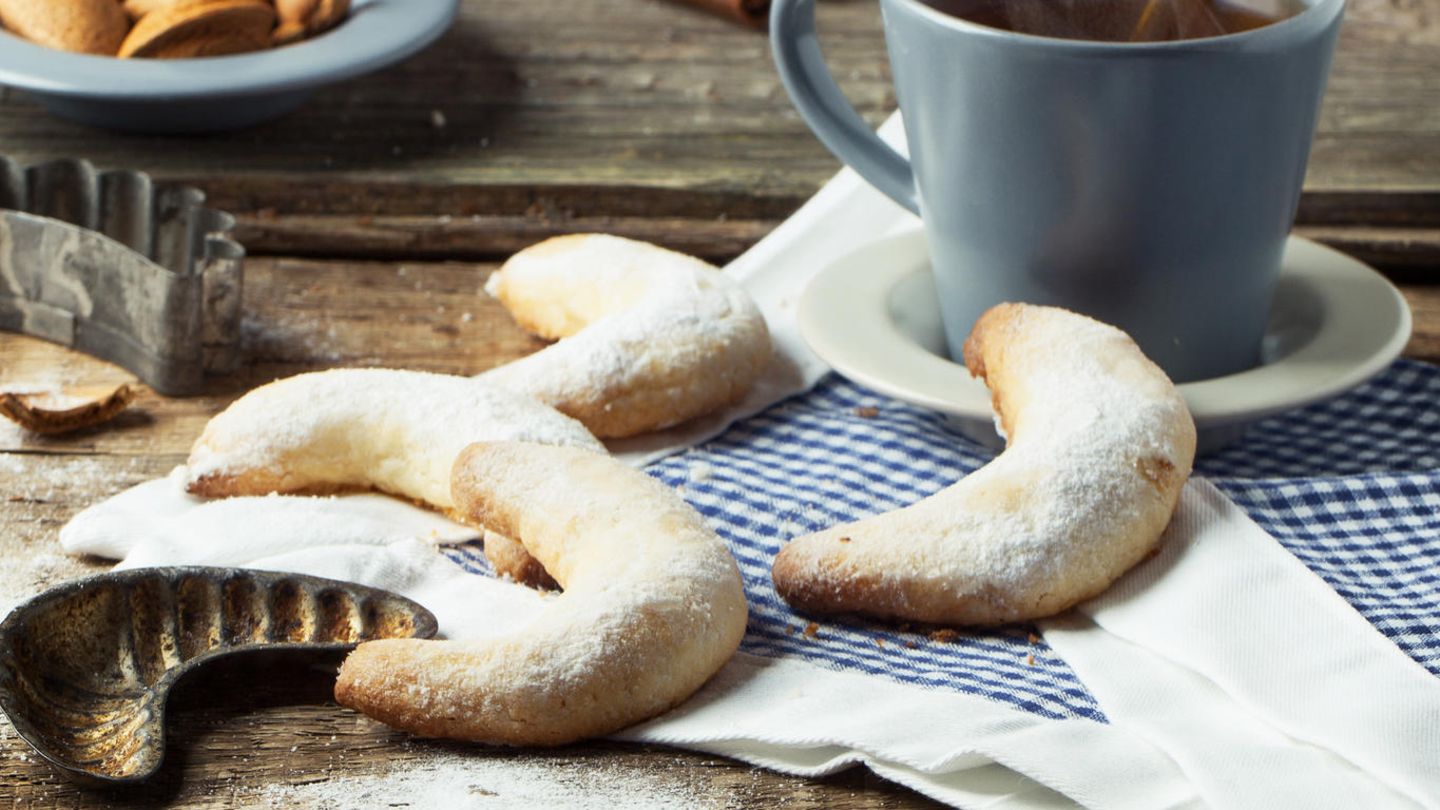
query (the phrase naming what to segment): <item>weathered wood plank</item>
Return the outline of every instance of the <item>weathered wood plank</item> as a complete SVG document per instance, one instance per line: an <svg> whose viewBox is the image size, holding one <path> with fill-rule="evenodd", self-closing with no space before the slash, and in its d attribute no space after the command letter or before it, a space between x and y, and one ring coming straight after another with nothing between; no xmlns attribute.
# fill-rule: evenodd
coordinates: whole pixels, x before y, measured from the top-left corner
<svg viewBox="0 0 1440 810"><path fill-rule="evenodd" d="M55 120L17 92L0 97L0 132L5 152L26 161L61 156L86 156L105 166L148 169L165 178L190 180L206 187L220 204L244 213L271 208L283 213L518 214L530 203L491 189L595 188L606 205L638 205L633 189L682 190L693 195L656 195L645 214L689 217L696 196L721 195L739 219L783 215L832 174L837 165L794 114L775 75L763 35L663 0L602 0L595 2L468 0L458 24L438 45L397 67L322 91L295 115L257 128L199 138L119 136ZM1351 4L1319 128L1307 186L1312 193L1440 192L1440 35L1440 23L1423 0L1356 0ZM852 1L821 3L822 38L836 74L866 119L876 124L895 106L875 4ZM582 214L621 216L625 211L598 206ZM1382 212L1404 198L1375 197Z"/></svg>
<svg viewBox="0 0 1440 810"><path fill-rule="evenodd" d="M648 241L721 263L738 255L775 227L779 220L712 218L582 217L540 213L518 216L409 216L333 215L251 216L241 218L237 236L253 254L319 258L500 260L520 249L550 236L581 232L602 232ZM1296 234L1335 247L1381 269L1426 273L1440 279L1440 227L1388 227L1332 225L1299 225Z"/></svg>
<svg viewBox="0 0 1440 810"><path fill-rule="evenodd" d="M207 419L244 391L275 378L314 369L345 366L390 366L469 375L534 351L544 344L521 331L499 305L479 290L495 263L341 261L259 258L248 261L245 291L247 362L233 377L215 382L208 395L185 399L161 397L143 387L134 407L114 425L69 437L51 438L26 434L0 421L0 451L52 454L110 453L140 458L163 457L175 462L181 459ZM0 384L70 382L96 384L129 378L123 370L35 339L0 333ZM1415 333L1405 355L1440 363L1440 285L1421 278L1398 281L1415 313Z"/></svg>
<svg viewBox="0 0 1440 810"><path fill-rule="evenodd" d="M549 215L541 210L527 216L396 216L312 215L243 217L235 235L253 255L273 254L300 257L440 259L502 258L548 237L567 233L600 232L644 240L707 259L723 261L740 254L779 223L775 220L730 219L721 215L713 218L677 218Z"/></svg>
<svg viewBox="0 0 1440 810"><path fill-rule="evenodd" d="M8 153L27 160L62 155L85 155L104 165L146 168L163 177L196 180L207 186L245 185L250 177L324 178L373 185L466 186L481 199L487 185L593 184L698 189L797 199L833 171L834 163L793 114L770 64L766 37L682 6L657 0L613 0L579 5L550 0L523 3L470 0L453 30L438 45L400 66L322 92L297 115L254 129L204 138L120 137L55 120L13 92L0 105L0 126ZM893 105L875 7L862 3L827 3L822 10L827 42L836 55L837 72L866 115L877 122ZM256 207L284 205L286 195L275 193Z"/></svg>
<svg viewBox="0 0 1440 810"><path fill-rule="evenodd" d="M1440 193L1407 191L1372 192L1319 191L1308 190L1301 197L1296 219L1298 224L1352 227L1440 227Z"/></svg>
<svg viewBox="0 0 1440 810"><path fill-rule="evenodd" d="M1414 323L1412 336L1404 351L1404 356L1433 363L1440 363L1440 284L1431 283L1417 284L1400 283L1400 289L1411 309Z"/></svg>
<svg viewBox="0 0 1440 810"><path fill-rule="evenodd" d="M1336 248L1386 272L1406 280L1420 281L1426 278L1440 284L1440 228L1398 228L1376 227L1300 226L1294 229L1296 234Z"/></svg>

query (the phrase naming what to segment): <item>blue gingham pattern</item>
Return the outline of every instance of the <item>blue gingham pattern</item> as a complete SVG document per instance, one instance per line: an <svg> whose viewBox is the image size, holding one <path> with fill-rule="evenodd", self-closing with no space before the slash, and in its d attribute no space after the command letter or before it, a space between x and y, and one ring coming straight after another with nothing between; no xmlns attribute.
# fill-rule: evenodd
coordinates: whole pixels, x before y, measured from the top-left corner
<svg viewBox="0 0 1440 810"><path fill-rule="evenodd" d="M1350 476L1381 472L1432 472L1440 470L1440 374L1435 366L1401 359L1380 375L1338 398L1262 421L1250 427L1243 440L1197 463L1197 471L1211 480Z"/></svg>
<svg viewBox="0 0 1440 810"><path fill-rule="evenodd" d="M1215 482L1223 491L1284 546L1339 593L1370 622L1431 673L1440 676L1440 472L1360 475L1348 477L1250 481L1233 479Z"/></svg>
<svg viewBox="0 0 1440 810"><path fill-rule="evenodd" d="M811 620L792 611L773 590L768 571L778 548L791 537L909 504L940 489L987 462L992 453L950 432L940 416L884 397L832 375L809 391L742 422L703 446L655 463L647 471L677 489L728 542L740 565L752 612L742 650L762 656L796 656L819 665L988 698L1047 718L1083 718L1104 722L1104 714L1070 668L1028 626L934 638L922 629ZM1375 379L1343 397L1254 425L1242 442L1197 464L1197 472L1209 478L1415 660L1440 676L1440 368L1402 360ZM477 546L452 550L452 557L472 571L489 571Z"/></svg>

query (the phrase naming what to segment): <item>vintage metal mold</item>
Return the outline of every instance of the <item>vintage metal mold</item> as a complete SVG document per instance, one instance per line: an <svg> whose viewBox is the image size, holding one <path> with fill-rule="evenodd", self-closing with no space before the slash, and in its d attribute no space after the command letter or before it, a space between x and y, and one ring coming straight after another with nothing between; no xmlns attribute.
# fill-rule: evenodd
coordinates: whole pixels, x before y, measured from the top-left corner
<svg viewBox="0 0 1440 810"><path fill-rule="evenodd" d="M163 761L165 705L170 689L183 675L210 660L249 651L284 649L328 655L374 638L429 638L437 631L435 616L417 604L388 591L314 577L231 568L177 567L133 569L76 580L55 587L16 608L0 625L0 705L22 738L63 774L80 782L111 785L138 782L153 774Z"/></svg>
<svg viewBox="0 0 1440 810"><path fill-rule="evenodd" d="M203 193L192 187L154 183L148 175L133 171L98 171L85 160L59 160L26 168L0 156L0 329L22 332L68 346L126 367L163 395L197 394L203 387L206 375L232 372L241 359L241 291L244 248L229 236L235 220L228 214L205 207Z"/></svg>

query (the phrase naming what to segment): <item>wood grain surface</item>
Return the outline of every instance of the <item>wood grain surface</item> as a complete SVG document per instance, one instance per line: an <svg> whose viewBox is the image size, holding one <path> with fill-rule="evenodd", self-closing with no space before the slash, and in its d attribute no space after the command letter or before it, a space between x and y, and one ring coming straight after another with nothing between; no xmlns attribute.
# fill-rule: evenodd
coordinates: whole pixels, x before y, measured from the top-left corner
<svg viewBox="0 0 1440 810"><path fill-rule="evenodd" d="M394 366L471 374L538 348L478 289L499 258L549 234L598 229L656 241L718 261L734 256L784 218L838 168L792 111L773 72L764 36L669 0L595 0L591 2L466 0L460 21L436 46L392 69L321 91L300 112L254 129L197 137L116 135L60 121L15 91L0 91L0 151L25 162L72 156L196 183L241 219L240 236L250 249L245 292L248 364L202 397L169 400L143 388L136 405L112 425L61 438L41 438L0 421L0 610L64 578L107 568L104 560L67 558L57 547L56 532L77 510L179 464L206 420L246 388L279 376L331 366ZM391 801L383 785L441 764L466 775L454 806L552 804L565 796L654 795L676 806L714 808L863 808L936 806L859 768L815 781L787 777L712 756L603 742L544 752L512 752L415 742L333 704L328 697L334 668L266 660L201 674L176 693L169 759L154 783L129 792L86 792L57 779L0 720L0 807L420 806L419 799ZM1417 321L1406 355L1440 362L1440 20L1432 0L1352 0L1317 137L1297 230L1381 266L1403 289ZM876 124L894 108L875 4L869 0L821 2L821 37L836 75L865 118ZM130 378L124 371L31 338L0 334L0 382L113 382Z"/></svg>
<svg viewBox="0 0 1440 810"><path fill-rule="evenodd" d="M794 113L774 72L764 36L668 0L525 1L466 0L458 23L436 45L399 66L321 91L299 112L260 127L202 137L118 136L55 119L12 90L0 102L0 151L25 161L81 154L104 166L146 169L161 177L193 181L208 189L217 203L236 212L439 216L517 215L534 203L538 210L577 216L680 216L695 218L765 219L785 215L838 167ZM1398 207L1438 223L1432 195L1440 192L1440 25L1431 0L1351 0L1320 121L1307 183L1307 194L1331 209L1371 201L1365 220ZM895 106L874 0L826 0L820 4L820 36L834 73L863 117L876 124ZM635 194L636 189L677 191L673 194Z"/></svg>

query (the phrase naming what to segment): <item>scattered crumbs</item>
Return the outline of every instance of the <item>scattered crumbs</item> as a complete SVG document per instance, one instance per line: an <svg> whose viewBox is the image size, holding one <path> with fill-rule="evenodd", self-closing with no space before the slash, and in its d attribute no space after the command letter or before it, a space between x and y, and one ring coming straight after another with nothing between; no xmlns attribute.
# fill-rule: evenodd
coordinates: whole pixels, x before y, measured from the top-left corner
<svg viewBox="0 0 1440 810"><path fill-rule="evenodd" d="M291 747L290 752L293 753L297 751L298 747L298 745Z"/></svg>
<svg viewBox="0 0 1440 810"><path fill-rule="evenodd" d="M944 628L932 631L928 635L929 639L939 643L947 643L955 641L960 635L958 631L948 628Z"/></svg>
<svg viewBox="0 0 1440 810"><path fill-rule="evenodd" d="M15 503L61 503L76 490L92 492L116 492L127 487L136 477L133 472L144 469L144 458L134 457L118 469L116 464L99 461L96 457L76 455L45 457L36 455L0 453L0 480L6 480L4 499ZM43 555L30 560L32 568L55 563L63 567L67 558L57 555ZM0 419L0 437L11 423Z"/></svg>
<svg viewBox="0 0 1440 810"><path fill-rule="evenodd" d="M473 321L474 317L472 313L467 311L461 314L461 322L469 323Z"/></svg>
<svg viewBox="0 0 1440 810"><path fill-rule="evenodd" d="M325 810L359 807L443 807L455 810L545 807L549 810L577 810L600 807L628 810L663 810L676 807L713 808L729 805L681 773L660 778L655 771L637 767L586 762L582 768L564 760L499 755L420 752L396 763L388 772L364 775L334 775L320 781L264 786L241 798L240 804L301 806Z"/></svg>
<svg viewBox="0 0 1440 810"><path fill-rule="evenodd" d="M444 112L438 109L432 109L430 113L430 122L433 128L437 129L443 129L448 125L448 120Z"/></svg>
<svg viewBox="0 0 1440 810"><path fill-rule="evenodd" d="M868 419L877 417L879 413L879 409L874 406L861 406L854 409L855 416Z"/></svg>
<svg viewBox="0 0 1440 810"><path fill-rule="evenodd" d="M397 267L396 272L397 276L401 277L405 277L408 273L408 269L405 265L401 265Z"/></svg>
<svg viewBox="0 0 1440 810"><path fill-rule="evenodd" d="M713 467L709 464L705 462L695 462L688 467L688 476L691 481L698 482L702 482L708 480L713 475Z"/></svg>
<svg viewBox="0 0 1440 810"><path fill-rule="evenodd" d="M883 649L886 647L884 639L879 637L874 637L874 643L878 648Z"/></svg>
<svg viewBox="0 0 1440 810"><path fill-rule="evenodd" d="M838 538L838 543L851 543L851 538L847 536L842 536Z"/></svg>
<svg viewBox="0 0 1440 810"><path fill-rule="evenodd" d="M819 625L815 622L810 622L804 629L803 633L806 638L814 639L819 636Z"/></svg>
<svg viewBox="0 0 1440 810"><path fill-rule="evenodd" d="M1027 640L1029 644L1034 645L1040 643L1040 638L1034 631L1030 631L1027 636Z"/></svg>
<svg viewBox="0 0 1440 810"><path fill-rule="evenodd" d="M918 649L918 644L913 640L906 640L903 645L908 649Z"/></svg>
<svg viewBox="0 0 1440 810"><path fill-rule="evenodd" d="M791 625L786 625L785 630L786 635L794 635L796 631L795 627Z"/></svg>
<svg viewBox="0 0 1440 810"><path fill-rule="evenodd" d="M1033 654L1027 654L1026 659L1026 666L1035 666L1035 659Z"/></svg>

